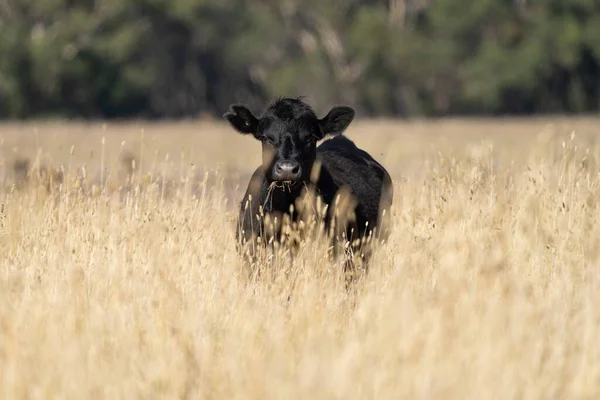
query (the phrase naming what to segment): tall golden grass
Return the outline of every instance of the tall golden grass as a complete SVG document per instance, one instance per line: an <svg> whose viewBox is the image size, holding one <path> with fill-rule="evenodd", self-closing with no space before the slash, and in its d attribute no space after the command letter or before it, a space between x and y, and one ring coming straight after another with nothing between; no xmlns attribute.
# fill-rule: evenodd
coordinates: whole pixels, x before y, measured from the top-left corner
<svg viewBox="0 0 600 400"><path fill-rule="evenodd" d="M600 178L599 120L558 118L528 120L357 121L346 133L387 167L394 180L393 231L389 241L376 252L369 273L352 293L344 289L340 267L326 260L324 243L303 243L290 272L254 282L245 280L234 244L234 223L246 180L260 161L260 145L220 124L186 122L178 124L75 124L49 123L0 125L0 398L35 398L362 399L510 399L598 398L600 394Z"/></svg>

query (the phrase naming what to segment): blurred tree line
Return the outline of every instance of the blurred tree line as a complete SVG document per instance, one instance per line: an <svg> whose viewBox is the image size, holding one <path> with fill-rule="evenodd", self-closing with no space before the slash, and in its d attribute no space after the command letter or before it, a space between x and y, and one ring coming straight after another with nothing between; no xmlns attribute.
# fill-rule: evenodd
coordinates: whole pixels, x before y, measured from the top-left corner
<svg viewBox="0 0 600 400"><path fill-rule="evenodd" d="M517 114L555 112L597 112L600 107L600 0L181 0L0 0L0 117L61 116L91 118L135 117L150 118L173 118L203 114L221 115L230 102L245 102L258 111L264 101L280 95L304 96L319 109L341 102L352 104L363 115L380 115Z"/></svg>

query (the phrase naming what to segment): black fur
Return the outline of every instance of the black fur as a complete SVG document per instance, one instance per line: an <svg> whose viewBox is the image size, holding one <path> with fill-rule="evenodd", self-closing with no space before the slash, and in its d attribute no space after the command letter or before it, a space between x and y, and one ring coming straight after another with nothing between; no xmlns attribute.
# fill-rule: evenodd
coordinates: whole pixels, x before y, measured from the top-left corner
<svg viewBox="0 0 600 400"><path fill-rule="evenodd" d="M279 217L279 221L287 214L292 222L297 220L299 213L290 213L290 208L307 188L315 189L329 208L325 216L325 226L328 231L335 219L335 239L345 236L345 240L352 241L366 237L375 230L377 238L386 238L389 230L387 223L393 196L392 180L384 167L342 134L355 117L354 109L347 107L334 107L324 118L319 119L308 104L299 99L281 98L267 107L258 119L243 105L232 105L224 117L241 134L251 134L262 143L263 161L252 176L241 204L237 234L237 242L255 245L259 236L264 244L271 239L280 240L280 231L273 231L270 237L266 232L263 218L256 218L261 214ZM273 173L276 163L281 161L297 163L301 166L301 178L285 187L269 188L275 179ZM336 195L349 190L354 201L351 207L354 217L339 221L335 218ZM317 142L328 135L334 137L317 147ZM318 175L310 175L316 167ZM387 214L383 219L383 209Z"/></svg>

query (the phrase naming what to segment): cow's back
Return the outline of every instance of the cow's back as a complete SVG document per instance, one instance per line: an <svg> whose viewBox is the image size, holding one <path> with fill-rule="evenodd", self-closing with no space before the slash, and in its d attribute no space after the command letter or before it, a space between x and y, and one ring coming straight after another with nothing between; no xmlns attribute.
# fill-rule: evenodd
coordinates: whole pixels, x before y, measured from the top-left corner
<svg viewBox="0 0 600 400"><path fill-rule="evenodd" d="M355 210L357 224L361 232L365 226L365 222L369 223L368 229L374 228L379 222L381 213L384 208L389 216L393 195L391 178L385 168L366 152L358 148L351 140L344 136L338 136L321 144L317 149L317 159L321 166L321 172L317 186L326 203L330 205L336 194L343 187L348 188L358 203Z"/></svg>

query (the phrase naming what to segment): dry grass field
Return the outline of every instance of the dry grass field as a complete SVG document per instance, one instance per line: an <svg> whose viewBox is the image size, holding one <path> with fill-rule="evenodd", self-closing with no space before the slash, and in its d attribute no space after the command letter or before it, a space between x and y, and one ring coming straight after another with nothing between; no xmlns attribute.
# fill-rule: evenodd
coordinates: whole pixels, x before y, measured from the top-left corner
<svg viewBox="0 0 600 400"><path fill-rule="evenodd" d="M289 275L276 272L257 283L245 281L234 245L234 220L247 178L260 161L260 145L217 122L91 124L54 122L0 125L0 397L4 399L136 399L180 398L207 399L587 399L600 397L600 157L600 119L555 118L522 120L356 121L346 134L386 165L394 180L393 234L376 254L370 272L352 293L344 289L340 268L326 260L324 243L304 243Z"/></svg>

